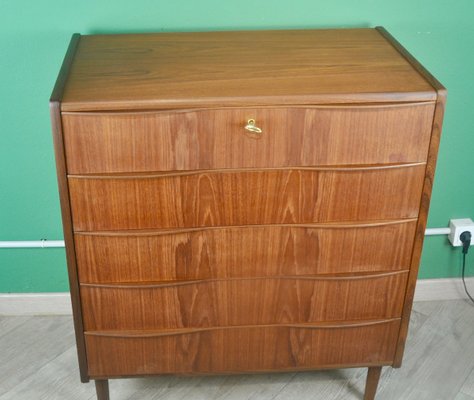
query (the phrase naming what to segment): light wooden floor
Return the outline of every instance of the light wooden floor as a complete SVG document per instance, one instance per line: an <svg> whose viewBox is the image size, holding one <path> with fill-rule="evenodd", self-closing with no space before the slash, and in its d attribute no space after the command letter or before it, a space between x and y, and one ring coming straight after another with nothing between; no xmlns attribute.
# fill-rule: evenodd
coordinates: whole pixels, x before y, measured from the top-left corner
<svg viewBox="0 0 474 400"><path fill-rule="evenodd" d="M465 301L415 302L404 361L401 369L384 368L376 400L474 400L474 306ZM94 383L81 384L79 379L71 317L0 317L0 400L80 400L95 399ZM144 400L148 399L173 400L183 399L198 400L240 400L244 399L261 400L309 399L322 400L361 399L366 373L365 368L320 372L185 378L167 377L115 380L111 381L111 400Z"/></svg>

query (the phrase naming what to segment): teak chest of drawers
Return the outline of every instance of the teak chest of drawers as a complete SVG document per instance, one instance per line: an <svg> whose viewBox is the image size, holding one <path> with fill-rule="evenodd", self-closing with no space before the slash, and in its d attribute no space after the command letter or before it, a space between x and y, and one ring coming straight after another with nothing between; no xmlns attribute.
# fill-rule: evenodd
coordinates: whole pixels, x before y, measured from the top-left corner
<svg viewBox="0 0 474 400"><path fill-rule="evenodd" d="M371 29L184 33L73 36L50 103L78 353L82 381L95 380L99 399L108 399L108 378L154 374L199 374L282 371L348 367L369 367L365 398L373 400L382 366L401 366L425 227L446 95L445 89L382 28Z"/></svg>

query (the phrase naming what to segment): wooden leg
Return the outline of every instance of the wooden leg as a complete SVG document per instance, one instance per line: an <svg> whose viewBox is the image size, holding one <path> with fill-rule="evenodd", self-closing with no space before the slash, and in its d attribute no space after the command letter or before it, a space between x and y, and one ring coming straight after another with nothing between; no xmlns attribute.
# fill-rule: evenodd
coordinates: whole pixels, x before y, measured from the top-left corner
<svg viewBox="0 0 474 400"><path fill-rule="evenodd" d="M364 400L374 400L375 398L376 393L379 380L382 368L383 367L369 367L367 377L365 391Z"/></svg>
<svg viewBox="0 0 474 400"><path fill-rule="evenodd" d="M108 380L95 380L95 384L97 396L97 400L110 400L109 393L109 387Z"/></svg>

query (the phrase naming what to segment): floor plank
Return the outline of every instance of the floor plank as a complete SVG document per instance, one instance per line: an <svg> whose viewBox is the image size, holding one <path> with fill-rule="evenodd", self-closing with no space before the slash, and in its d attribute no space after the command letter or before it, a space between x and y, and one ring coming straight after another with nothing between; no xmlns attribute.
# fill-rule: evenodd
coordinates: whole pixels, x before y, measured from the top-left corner
<svg viewBox="0 0 474 400"><path fill-rule="evenodd" d="M405 354L404 362L401 369L386 368L384 372L379 390L379 398L389 400L393 399L420 400L441 400L454 399L460 390L468 375L474 366L474 308L464 301L449 301L417 306L417 312L426 312L426 308L431 308L429 317L418 330L411 335Z"/></svg>
<svg viewBox="0 0 474 400"><path fill-rule="evenodd" d="M0 352L3 362L0 363L0 395L4 394L19 384L43 366L74 345L74 338L72 326L72 318L64 316L31 317L26 321L12 329L8 332L0 337Z"/></svg>
<svg viewBox="0 0 474 400"><path fill-rule="evenodd" d="M94 390L93 385L85 385L80 383L78 368L74 368L77 364L77 354L75 346L73 346L43 366L1 397L2 400L30 399L41 400L57 400L61 399L74 400L78 400L94 398Z"/></svg>
<svg viewBox="0 0 474 400"><path fill-rule="evenodd" d="M411 319L404 361L401 369L384 368L376 400L474 400L474 307L466 301L425 302L415 303ZM95 400L94 382L87 384L80 383L71 316L49 317L0 317L0 352L3 361L0 365L0 400ZM112 400L269 400L358 400L362 399L367 369L342 369L340 370L274 374L197 377L180 377L166 376L147 378L110 380L110 388Z"/></svg>
<svg viewBox="0 0 474 400"><path fill-rule="evenodd" d="M23 324L29 322L32 317L28 316L8 317L2 317L4 316L0 317L0 339L11 331L15 329ZM0 341L0 345L1 347L1 343Z"/></svg>
<svg viewBox="0 0 474 400"><path fill-rule="evenodd" d="M474 367L472 368L468 376L464 382L462 387L461 388L461 392L473 398L474 398Z"/></svg>
<svg viewBox="0 0 474 400"><path fill-rule="evenodd" d="M461 392L459 392L457 396L453 399L456 400L474 400L474 398Z"/></svg>

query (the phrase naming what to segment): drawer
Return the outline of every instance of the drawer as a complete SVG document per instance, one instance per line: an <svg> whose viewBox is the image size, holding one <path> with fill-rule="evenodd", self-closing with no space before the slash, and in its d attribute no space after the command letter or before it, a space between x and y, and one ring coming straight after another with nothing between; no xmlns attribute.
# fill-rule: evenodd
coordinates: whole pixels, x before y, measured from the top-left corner
<svg viewBox="0 0 474 400"><path fill-rule="evenodd" d="M258 224L294 224L339 221L375 220L409 218L417 218L425 169L425 164L407 166L359 168L278 170L207 172L146 176L69 176L69 183L73 223L75 231L174 228Z"/></svg>
<svg viewBox="0 0 474 400"><path fill-rule="evenodd" d="M319 369L329 367L346 367L380 365L391 365L393 360L400 323L396 320L340 326L287 326L241 327L195 330L186 330L175 332L135 334L131 333L121 333L109 335L85 332L88 372L92 378L163 373L219 373L298 370L307 369Z"/></svg>
<svg viewBox="0 0 474 400"><path fill-rule="evenodd" d="M219 109L126 113L122 112L98 113L63 113L62 117L68 174L188 170L207 169L284 167L351 164L351 165L426 161L431 131L434 108L434 103L414 103L379 106L335 106ZM256 125L262 129L262 134L253 134L244 129L249 119L254 119Z"/></svg>
<svg viewBox="0 0 474 400"><path fill-rule="evenodd" d="M353 276L297 277L293 276L260 278L239 278L222 280L180 281L138 285L134 284L120 285L81 284L81 295L83 310L84 327L86 331L131 330L145 330L277 324L389 318L400 317L402 308L408 272L399 272Z"/></svg>
<svg viewBox="0 0 474 400"><path fill-rule="evenodd" d="M416 220L404 220L384 223L364 224L334 224L307 226L246 226L184 229L169 231L79 233L74 236L79 280L83 283L140 282L182 280L215 279L273 276L350 273L409 269L416 224Z"/></svg>

